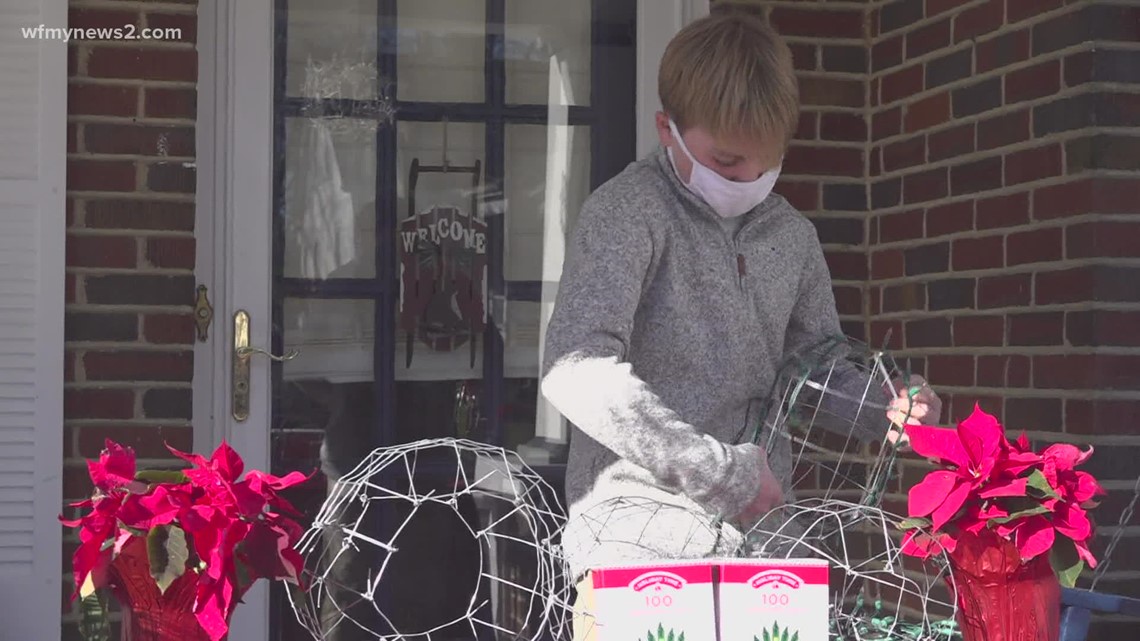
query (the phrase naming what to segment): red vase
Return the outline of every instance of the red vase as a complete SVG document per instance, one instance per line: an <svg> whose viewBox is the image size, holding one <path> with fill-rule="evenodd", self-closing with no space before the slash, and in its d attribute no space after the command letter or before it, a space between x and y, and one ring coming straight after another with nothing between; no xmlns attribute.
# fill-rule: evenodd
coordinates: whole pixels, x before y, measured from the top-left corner
<svg viewBox="0 0 1140 641"><path fill-rule="evenodd" d="M135 537L128 542L110 566L108 577L109 586L121 605L123 612L121 641L210 641L209 636L197 621L193 609L197 587L197 573L186 572L172 583L164 593L160 592L150 572L145 539Z"/></svg>
<svg viewBox="0 0 1140 641"><path fill-rule="evenodd" d="M958 609L957 620L965 641L1059 641L1061 587L1045 553L1026 563L1022 563L1016 546L987 530L979 535L962 534L954 552L949 555L952 574L949 582L956 588Z"/></svg>

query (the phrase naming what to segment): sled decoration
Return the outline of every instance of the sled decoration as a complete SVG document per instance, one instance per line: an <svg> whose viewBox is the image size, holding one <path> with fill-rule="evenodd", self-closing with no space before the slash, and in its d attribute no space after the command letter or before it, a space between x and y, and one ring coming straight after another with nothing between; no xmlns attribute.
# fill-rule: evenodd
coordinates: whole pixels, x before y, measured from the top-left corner
<svg viewBox="0 0 1140 641"><path fill-rule="evenodd" d="M445 159L441 166L421 165L418 159L412 160L409 179L409 215L398 225L398 254L401 272L399 317L400 327L406 334L406 368L412 365L415 343L422 342L434 351L450 352L465 344L469 344L470 366L474 368L477 351L477 338L486 325L487 229L486 222L475 215L477 207L476 194L481 175L481 167L478 161L471 167L450 166ZM417 212L415 194L418 176L422 173L472 174L471 202L468 212L453 206L432 206Z"/></svg>

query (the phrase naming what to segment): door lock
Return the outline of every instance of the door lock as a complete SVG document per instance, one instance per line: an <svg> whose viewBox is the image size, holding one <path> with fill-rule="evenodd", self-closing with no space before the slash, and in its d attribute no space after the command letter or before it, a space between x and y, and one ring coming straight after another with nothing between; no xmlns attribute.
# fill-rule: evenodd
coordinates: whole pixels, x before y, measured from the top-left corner
<svg viewBox="0 0 1140 641"><path fill-rule="evenodd" d="M250 408L250 359L255 355L261 355L277 362L285 362L295 358L300 354L295 348L282 355L275 355L263 349L250 346L250 318L248 312L239 309L234 315L234 347L232 355L232 379L231 383L232 415L235 420L242 422L248 419Z"/></svg>

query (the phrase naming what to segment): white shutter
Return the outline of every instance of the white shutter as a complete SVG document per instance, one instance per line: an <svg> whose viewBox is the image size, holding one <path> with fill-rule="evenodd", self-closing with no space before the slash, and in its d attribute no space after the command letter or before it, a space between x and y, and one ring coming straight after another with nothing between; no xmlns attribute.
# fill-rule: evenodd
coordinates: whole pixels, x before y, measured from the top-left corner
<svg viewBox="0 0 1140 641"><path fill-rule="evenodd" d="M60 638L61 600L61 527L56 518L61 513L63 344L65 224L67 45L60 40L25 38L24 27L67 27L67 0L3 0L0 4L0 612L1 638L44 641Z"/></svg>

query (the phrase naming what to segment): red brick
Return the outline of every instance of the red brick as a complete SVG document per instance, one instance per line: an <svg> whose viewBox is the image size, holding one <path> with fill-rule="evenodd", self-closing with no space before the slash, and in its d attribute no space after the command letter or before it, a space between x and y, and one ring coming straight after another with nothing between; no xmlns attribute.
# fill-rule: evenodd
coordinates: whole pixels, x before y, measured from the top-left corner
<svg viewBox="0 0 1140 641"><path fill-rule="evenodd" d="M1063 403L1060 398L1005 398L1004 403L1004 412L1003 425L1008 433L1018 433L1028 431L1061 431L1063 424Z"/></svg>
<svg viewBox="0 0 1140 641"><path fill-rule="evenodd" d="M978 149L983 150L993 149L1029 140L1031 135L1030 126L1030 110L1018 111L989 118L978 123Z"/></svg>
<svg viewBox="0 0 1140 641"><path fill-rule="evenodd" d="M880 91L883 104L888 104L909 97L922 91L924 86L923 65L917 64L887 75L883 77Z"/></svg>
<svg viewBox="0 0 1140 641"><path fill-rule="evenodd" d="M1012 23L1042 15L1051 10L1064 6L1065 0L1007 0L1007 19L1009 23Z"/></svg>
<svg viewBox="0 0 1140 641"><path fill-rule="evenodd" d="M975 123L967 123L929 134L929 155L931 162L970 153L975 150Z"/></svg>
<svg viewBox="0 0 1140 641"><path fill-rule="evenodd" d="M104 446L105 440L109 439L122 445L134 449L136 456L140 458L173 458L166 445L187 453L193 450L192 428L188 426L133 426L91 425L78 428L77 449L74 456L85 458L97 458Z"/></svg>
<svg viewBox="0 0 1140 641"><path fill-rule="evenodd" d="M1008 155L1005 164L1005 177L1006 185L1012 185L1040 180L1062 175L1063 171L1063 155L1061 145L1057 144L1020 151Z"/></svg>
<svg viewBox="0 0 1140 641"><path fill-rule="evenodd" d="M86 150L93 153L138 155L147 156L173 156L192 157L195 153L195 130L190 127L166 127L131 124L87 123L84 129L84 139Z"/></svg>
<svg viewBox="0 0 1140 641"><path fill-rule="evenodd" d="M962 387L974 386L975 360L972 355L931 355L927 360L927 378L935 385L940 385Z"/></svg>
<svg viewBox="0 0 1140 641"><path fill-rule="evenodd" d="M997 37L978 43L976 49L976 65L978 73L983 73L1028 59L1030 54L1030 46L1031 38L1029 28L1018 31L1003 34Z"/></svg>
<svg viewBox="0 0 1140 641"><path fill-rule="evenodd" d="M1072 346L1099 347L1109 346L1120 347L1140 347L1140 311L1087 310L1068 312L1066 319L1066 338Z"/></svg>
<svg viewBox="0 0 1140 641"><path fill-rule="evenodd" d="M1002 159L998 156L971 161L953 166L950 170L950 188L953 195L973 194L1001 188L1002 184Z"/></svg>
<svg viewBox="0 0 1140 641"><path fill-rule="evenodd" d="M194 231L194 204L182 201L131 198L133 199L95 199L86 201L85 223L87 228L98 229L186 231Z"/></svg>
<svg viewBox="0 0 1140 641"><path fill-rule="evenodd" d="M974 201L959 201L952 203L936 206L927 210L926 219L926 233L929 238L971 230L974 226Z"/></svg>
<svg viewBox="0 0 1140 641"><path fill-rule="evenodd" d="M68 351L64 356L64 382L75 382L75 363L76 359L74 354Z"/></svg>
<svg viewBox="0 0 1140 641"><path fill-rule="evenodd" d="M1064 312L1032 312L1030 313L1016 314L1009 316L1009 345L1014 346L1039 346L1064 345Z"/></svg>
<svg viewBox="0 0 1140 641"><path fill-rule="evenodd" d="M898 278L905 276L905 270L904 255L902 251L897 249L887 249L873 252L871 256L871 279L878 280Z"/></svg>
<svg viewBox="0 0 1140 641"><path fill-rule="evenodd" d="M1103 434L1107 425L1140 425L1140 401L1131 400L1087 399L1067 399L1065 403L1065 432L1081 434Z"/></svg>
<svg viewBox="0 0 1140 641"><path fill-rule="evenodd" d="M1005 77L1005 99L1008 104L1054 95L1060 90L1061 78L1061 64L1059 60L1051 60L1026 68L1010 72Z"/></svg>
<svg viewBox="0 0 1140 641"><path fill-rule="evenodd" d="M147 117L160 118L195 119L197 111L197 94L195 89L190 88L186 89L154 87L145 87L144 92L144 112Z"/></svg>
<svg viewBox="0 0 1140 641"><path fill-rule="evenodd" d="M137 246L135 238L122 236L89 236L68 234L66 244L66 264L70 267L125 268L132 268L136 266Z"/></svg>
<svg viewBox="0 0 1140 641"><path fill-rule="evenodd" d="M1094 291L1095 277L1093 270L1087 267L1072 268L1046 272L1040 272L1035 275L1034 292L1034 300L1037 305L1057 304L1086 301L1090 293Z"/></svg>
<svg viewBox="0 0 1140 641"><path fill-rule="evenodd" d="M928 97L911 104L906 108L905 127L908 132L914 132L933 127L949 120L950 116L950 93L943 93Z"/></svg>
<svg viewBox="0 0 1140 641"><path fill-rule="evenodd" d="M1061 227L1053 227L1022 232L1012 233L1007 237L1006 258L1007 266L1011 267L1023 264L1059 261L1062 257L1063 233Z"/></svg>
<svg viewBox="0 0 1140 641"><path fill-rule="evenodd" d="M1003 238L998 235L978 238L965 238L954 240L952 244L952 269L957 271L999 268L1003 266Z"/></svg>
<svg viewBox="0 0 1140 641"><path fill-rule="evenodd" d="M87 64L88 76L95 77L192 82L197 81L197 52L193 49L172 49L152 47L123 47L101 46L92 48Z"/></svg>
<svg viewBox="0 0 1140 641"><path fill-rule="evenodd" d="M165 30L161 33L164 41L175 42L197 42L197 34L198 16L194 13L158 13L147 11L146 16L147 26L152 29L158 29Z"/></svg>
<svg viewBox="0 0 1140 641"><path fill-rule="evenodd" d="M67 189L74 191L134 191L136 186L136 168L134 163L129 161L114 161L69 159L67 165Z"/></svg>
<svg viewBox="0 0 1140 641"><path fill-rule="evenodd" d="M820 115L820 136L823 140L832 141L848 141L859 142L867 140L868 130L866 118L862 114L839 113L825 113Z"/></svg>
<svg viewBox="0 0 1140 641"><path fill-rule="evenodd" d="M792 54L794 69L811 71L817 69L818 54L819 48L813 44L801 43L789 43L789 48Z"/></svg>
<svg viewBox="0 0 1140 641"><path fill-rule="evenodd" d="M880 242L884 243L918 239L923 238L924 214L922 210L914 210L904 212L884 215L881 219L880 230Z"/></svg>
<svg viewBox="0 0 1140 641"><path fill-rule="evenodd" d="M781 180L773 190L785 198L793 207L801 211L813 211L819 208L820 191L819 184L814 182L792 181L785 181Z"/></svg>
<svg viewBox="0 0 1140 641"><path fill-rule="evenodd" d="M895 350L902 349L903 345L904 333L902 321L894 321L872 320L870 323L870 344L877 346L883 346L887 349Z"/></svg>
<svg viewBox="0 0 1140 641"><path fill-rule="evenodd" d="M1096 361L1093 355L1086 354L1066 355L1033 355L1034 386L1039 389L1092 389L1094 386Z"/></svg>
<svg viewBox="0 0 1140 641"><path fill-rule="evenodd" d="M905 323L905 332L906 348L947 347L952 344L950 318L941 316L919 320L910 320Z"/></svg>
<svg viewBox="0 0 1140 641"><path fill-rule="evenodd" d="M1024 388L1030 386L1031 358L1023 355L980 355L977 360L977 386L999 388L1003 387Z"/></svg>
<svg viewBox="0 0 1140 641"><path fill-rule="evenodd" d="M876 111L872 117L872 137L874 141L878 140L901 133L902 123L902 107L894 107L886 110Z"/></svg>
<svg viewBox="0 0 1140 641"><path fill-rule="evenodd" d="M159 344L182 344L193 345L196 329L193 315L184 314L154 314L144 316L143 322L145 340L150 343Z"/></svg>
<svg viewBox="0 0 1140 641"><path fill-rule="evenodd" d="M75 123L68 123L66 126L66 149L68 153L74 153L78 151L78 136L79 126Z"/></svg>
<svg viewBox="0 0 1140 641"><path fill-rule="evenodd" d="M87 499L91 497L93 493L94 487L90 479L88 469L85 465L81 467L68 465L64 467L62 480L63 500L67 502Z"/></svg>
<svg viewBox="0 0 1140 641"><path fill-rule="evenodd" d="M88 115L133 117L137 115L138 107L138 89L134 87L110 85L81 84L71 81L68 86L68 115Z"/></svg>
<svg viewBox="0 0 1140 641"><path fill-rule="evenodd" d="M872 65L873 71L877 72L900 65L903 60L903 49L904 39L902 35L888 38L874 44L871 51Z"/></svg>
<svg viewBox="0 0 1140 641"><path fill-rule="evenodd" d="M832 277L836 281L862 281L867 279L867 257L863 252L847 251L828 251L825 255L825 259Z"/></svg>
<svg viewBox="0 0 1140 641"><path fill-rule="evenodd" d="M190 381L193 373L193 353L189 351L175 352L143 351L88 352L83 359L88 381Z"/></svg>
<svg viewBox="0 0 1140 641"><path fill-rule="evenodd" d="M932 17L939 14L956 8L969 3L972 0L926 0L926 17Z"/></svg>
<svg viewBox="0 0 1140 641"><path fill-rule="evenodd" d="M65 302L70 303L77 302L77 278L75 274L71 273L65 273Z"/></svg>
<svg viewBox="0 0 1140 641"><path fill-rule="evenodd" d="M833 289L833 296L836 303L837 311L840 316L861 316L863 313L863 306L864 296L861 287L855 286L835 286Z"/></svg>
<svg viewBox="0 0 1140 641"><path fill-rule="evenodd" d="M1005 319L1001 316L958 316L953 319L953 338L955 346L1003 346L1005 329Z"/></svg>
<svg viewBox="0 0 1140 641"><path fill-rule="evenodd" d="M937 168L906 175L904 179L904 202L908 204L939 199L948 195L948 172L946 168Z"/></svg>
<svg viewBox="0 0 1140 641"><path fill-rule="evenodd" d="M924 137L918 136L886 145L882 148L882 162L884 171L891 172L923 165L926 157L926 146Z"/></svg>
<svg viewBox="0 0 1140 641"><path fill-rule="evenodd" d="M1002 26L1004 18L1004 0L988 0L981 5L968 9L957 15L954 24L954 41L958 42L994 31Z"/></svg>
<svg viewBox="0 0 1140 641"><path fill-rule="evenodd" d="M977 202L977 210L976 223L979 230L999 228L1023 224L1029 222L1029 198L1026 192L1011 194L981 199Z"/></svg>
<svg viewBox="0 0 1140 641"><path fill-rule="evenodd" d="M799 81L799 91L801 104L807 106L848 107L863 108L866 104L865 86L862 81L835 78L801 77Z"/></svg>
<svg viewBox="0 0 1140 641"><path fill-rule="evenodd" d="M195 265L195 239L191 237L155 237L147 240L146 247L146 256L151 265L158 268L193 269Z"/></svg>
<svg viewBox="0 0 1140 641"><path fill-rule="evenodd" d="M864 153L862 149L857 149L793 145L788 154L783 169L790 175L842 176L855 177L862 177L864 169Z"/></svg>
<svg viewBox="0 0 1140 641"><path fill-rule="evenodd" d="M1140 223L1130 222L1097 221L1073 225L1066 228L1065 257L1070 259L1111 257L1116 258L1129 258L1140 257Z"/></svg>
<svg viewBox="0 0 1140 641"><path fill-rule="evenodd" d="M1064 184L1041 187L1034 192L1034 217L1039 220L1044 220L1090 213L1108 214L1119 213L1136 213L1136 203L1140 201L1140 180L1108 178L1093 178L1080 180Z"/></svg>
<svg viewBox="0 0 1140 641"><path fill-rule="evenodd" d="M65 390L64 397L64 419L128 419L134 417L135 394L133 390L125 389L100 389L86 388L82 389L70 388Z"/></svg>
<svg viewBox="0 0 1140 641"><path fill-rule="evenodd" d="M863 25L864 15L862 11L850 10L821 10L777 7L772 10L770 19L773 25L781 35L824 38L838 38L861 39L863 35Z"/></svg>
<svg viewBox="0 0 1140 641"><path fill-rule="evenodd" d="M68 13L68 28L109 30L122 28L127 25L134 25L136 29L140 26L139 13L135 11L70 7Z"/></svg>
<svg viewBox="0 0 1140 641"><path fill-rule="evenodd" d="M802 112L800 116L795 136L796 139L802 141L812 141L818 138L818 128L819 114L815 112Z"/></svg>
<svg viewBox="0 0 1140 641"><path fill-rule="evenodd" d="M951 19L947 19L924 26L910 32L906 36L906 55L908 59L915 58L949 46L951 38Z"/></svg>

